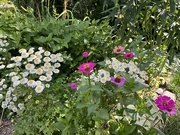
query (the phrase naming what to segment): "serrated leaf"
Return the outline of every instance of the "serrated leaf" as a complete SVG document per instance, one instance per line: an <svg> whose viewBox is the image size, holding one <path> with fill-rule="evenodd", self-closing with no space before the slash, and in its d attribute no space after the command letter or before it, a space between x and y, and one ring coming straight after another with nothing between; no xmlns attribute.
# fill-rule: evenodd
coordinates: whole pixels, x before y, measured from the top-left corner
<svg viewBox="0 0 180 135"><path fill-rule="evenodd" d="M108 120L109 119L109 115L108 110L102 108L100 109L96 112L96 116L103 119Z"/></svg>
<svg viewBox="0 0 180 135"><path fill-rule="evenodd" d="M96 109L100 106L98 104L94 104L88 107L88 115L92 114L91 113L96 111Z"/></svg>

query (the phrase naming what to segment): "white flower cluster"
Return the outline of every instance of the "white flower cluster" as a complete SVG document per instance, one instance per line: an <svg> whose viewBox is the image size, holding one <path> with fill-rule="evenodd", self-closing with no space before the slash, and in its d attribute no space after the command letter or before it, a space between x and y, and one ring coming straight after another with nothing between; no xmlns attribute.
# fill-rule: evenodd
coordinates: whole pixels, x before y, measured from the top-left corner
<svg viewBox="0 0 180 135"><path fill-rule="evenodd" d="M32 88L37 92L35 93L41 93L45 88L49 88L50 84L49 83L52 79L53 74L56 74L60 72L59 67L61 66L61 62L64 60L61 53L53 54L52 55L49 51L45 51L42 47L39 47L37 52L34 48L30 48L29 50L24 49L20 49L19 52L22 55L13 57L11 59L13 62L7 65L3 65L8 69L11 69L7 75L6 73L6 80L4 79L0 80L0 100L4 100L1 105L2 108L9 108L7 109L14 111L12 112L17 112L17 110L22 110L25 108L24 107L23 103L16 104L15 102L16 102L18 97L15 95L14 91L22 85L27 87ZM15 72L11 70L16 69ZM4 96L3 93L7 93Z"/></svg>
<svg viewBox="0 0 180 135"><path fill-rule="evenodd" d="M0 34L0 52L6 52L8 50L6 48L9 44L6 39L7 37L8 36L4 36Z"/></svg>
<svg viewBox="0 0 180 135"><path fill-rule="evenodd" d="M30 48L29 50L24 49L20 49L19 52L22 55L20 56L12 57L11 60L14 61L14 65L19 66L24 66L26 70L17 75L16 74L10 75L9 73L9 76L11 76L11 80L13 85L13 87L17 87L19 85L26 85L32 88L35 88L35 90L37 93L41 93L44 89L45 87L49 87L50 85L48 84L52 79L53 74L59 73L60 72L58 68L62 65L59 63L63 62L63 58L61 53L53 54L52 55L49 51L45 51L41 46L40 48L39 46L38 51L34 51L34 48ZM34 80L30 77L33 75L37 76L36 77L36 80Z"/></svg>
<svg viewBox="0 0 180 135"><path fill-rule="evenodd" d="M103 69L102 69L98 70L97 78L94 72L92 75L91 73L90 78L92 79L96 82L107 83L105 82L110 81L111 77L110 79L110 73L107 71Z"/></svg>
<svg viewBox="0 0 180 135"><path fill-rule="evenodd" d="M146 72L144 71L140 71L140 69L133 63L135 62L130 61L129 63L121 62L115 58L114 57L110 59L112 60L106 60L105 62L108 67L108 68L113 69L115 73L114 72L114 77L116 77L119 71L120 72L128 72L135 80L136 81L143 84L145 83L145 80L148 80L148 77ZM110 73L107 71L103 69L99 69L96 77L95 73L91 74L90 78L97 82L106 83L104 82L110 81Z"/></svg>
<svg viewBox="0 0 180 135"><path fill-rule="evenodd" d="M140 83L144 84L145 80L148 80L149 79L146 72L144 71L140 71L140 69L133 63L135 62L130 61L129 63L121 62L115 58L113 57L112 59L111 57L112 61L108 60L107 59L106 63L108 66L110 68L114 69L115 72L128 72L135 80L136 81Z"/></svg>

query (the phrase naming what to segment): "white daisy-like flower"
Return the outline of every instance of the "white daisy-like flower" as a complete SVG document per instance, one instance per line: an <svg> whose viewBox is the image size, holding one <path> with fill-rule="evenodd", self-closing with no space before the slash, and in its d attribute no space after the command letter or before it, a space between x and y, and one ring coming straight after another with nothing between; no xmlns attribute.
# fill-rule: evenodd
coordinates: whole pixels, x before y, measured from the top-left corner
<svg viewBox="0 0 180 135"><path fill-rule="evenodd" d="M34 61L35 64L40 64L41 62L40 58L35 58Z"/></svg>
<svg viewBox="0 0 180 135"><path fill-rule="evenodd" d="M55 73L59 73L59 69L54 69L53 72Z"/></svg>
<svg viewBox="0 0 180 135"><path fill-rule="evenodd" d="M107 65L111 64L111 61L110 60L106 60L105 62Z"/></svg>
<svg viewBox="0 0 180 135"><path fill-rule="evenodd" d="M0 68L0 69L4 69L5 67L5 65L1 65Z"/></svg>
<svg viewBox="0 0 180 135"><path fill-rule="evenodd" d="M34 64L31 64L29 63L25 65L26 70L30 70L35 68Z"/></svg>
<svg viewBox="0 0 180 135"><path fill-rule="evenodd" d="M51 71L47 71L46 74L46 76L52 76L53 74L53 72Z"/></svg>
<svg viewBox="0 0 180 135"><path fill-rule="evenodd" d="M46 89L47 88L50 88L50 84L45 84Z"/></svg>
<svg viewBox="0 0 180 135"><path fill-rule="evenodd" d="M100 77L100 82L103 83L107 82L106 81L106 80L103 76L101 79Z"/></svg>
<svg viewBox="0 0 180 135"><path fill-rule="evenodd" d="M20 103L19 102L18 106L21 111L24 107L24 104Z"/></svg>
<svg viewBox="0 0 180 135"><path fill-rule="evenodd" d="M21 62L22 61L22 57L21 56L17 56L13 58L14 62Z"/></svg>
<svg viewBox="0 0 180 135"><path fill-rule="evenodd" d="M12 109L13 112L17 112L19 110L14 106Z"/></svg>
<svg viewBox="0 0 180 135"><path fill-rule="evenodd" d="M11 100L13 98L9 97L6 97L5 100L6 103L7 101L7 105Z"/></svg>
<svg viewBox="0 0 180 135"><path fill-rule="evenodd" d="M38 87L37 85L35 89L36 93L41 93L44 89L45 88L44 85L39 85Z"/></svg>
<svg viewBox="0 0 180 135"><path fill-rule="evenodd" d="M3 84L2 80L1 82L0 80L0 86L4 85Z"/></svg>
<svg viewBox="0 0 180 135"><path fill-rule="evenodd" d="M54 73L55 67L54 66L50 66L49 69L49 71L53 71Z"/></svg>
<svg viewBox="0 0 180 135"><path fill-rule="evenodd" d="M23 48L19 50L19 53L27 52L27 50Z"/></svg>
<svg viewBox="0 0 180 135"><path fill-rule="evenodd" d="M18 81L14 81L13 83L13 87L17 87L20 83L19 79Z"/></svg>
<svg viewBox="0 0 180 135"><path fill-rule="evenodd" d="M0 106L4 109L7 108L7 104L3 104Z"/></svg>
<svg viewBox="0 0 180 135"><path fill-rule="evenodd" d="M34 52L34 48L30 48L28 51L29 54L33 54Z"/></svg>
<svg viewBox="0 0 180 135"><path fill-rule="evenodd" d="M17 97L15 95L13 98L14 103L15 102L17 101Z"/></svg>
<svg viewBox="0 0 180 135"><path fill-rule="evenodd" d="M121 66L120 68L119 66L119 71L121 72L125 72L125 68Z"/></svg>
<svg viewBox="0 0 180 135"><path fill-rule="evenodd" d="M36 56L41 55L41 52L38 51L36 52L35 53Z"/></svg>
<svg viewBox="0 0 180 135"><path fill-rule="evenodd" d="M36 69L32 69L28 72L31 74L35 74L37 70Z"/></svg>
<svg viewBox="0 0 180 135"><path fill-rule="evenodd" d="M45 81L47 77L43 75L42 75L38 78L40 79L38 80Z"/></svg>
<svg viewBox="0 0 180 135"><path fill-rule="evenodd" d="M51 53L49 51L45 51L44 54L44 56L50 56Z"/></svg>
<svg viewBox="0 0 180 135"><path fill-rule="evenodd" d="M41 55L37 55L36 54L37 58L42 59L43 56Z"/></svg>
<svg viewBox="0 0 180 135"><path fill-rule="evenodd" d="M58 68L62 65L60 63L56 63L55 62L54 67Z"/></svg>
<svg viewBox="0 0 180 135"><path fill-rule="evenodd" d="M34 80L29 80L27 83L28 86L33 87L36 85L36 84Z"/></svg>
<svg viewBox="0 0 180 135"><path fill-rule="evenodd" d="M61 53L57 53L56 56L57 57L61 57L63 55Z"/></svg>
<svg viewBox="0 0 180 135"><path fill-rule="evenodd" d="M116 64L112 65L112 68L116 71L117 71L119 67L117 66L119 65L114 65Z"/></svg>
<svg viewBox="0 0 180 135"><path fill-rule="evenodd" d="M4 89L8 88L7 87L7 85L5 84L1 87Z"/></svg>
<svg viewBox="0 0 180 135"><path fill-rule="evenodd" d="M21 84L26 84L28 81L28 79L26 78L22 78L20 81Z"/></svg>
<svg viewBox="0 0 180 135"><path fill-rule="evenodd" d="M0 96L0 100L3 99L3 95L1 93Z"/></svg>
<svg viewBox="0 0 180 135"><path fill-rule="evenodd" d="M123 61L122 66L123 68L127 68L128 66L128 64L124 62Z"/></svg>
<svg viewBox="0 0 180 135"><path fill-rule="evenodd" d="M50 57L44 57L43 60L45 62L50 62L51 61Z"/></svg>
<svg viewBox="0 0 180 135"><path fill-rule="evenodd" d="M49 71L49 67L43 67L45 66L41 67L42 68L44 72L48 72Z"/></svg>
<svg viewBox="0 0 180 135"><path fill-rule="evenodd" d="M27 62L29 62L33 61L33 60L30 56L28 59L27 57Z"/></svg>
<svg viewBox="0 0 180 135"><path fill-rule="evenodd" d="M57 54L55 55L56 54L51 54L50 57L51 59L56 58L57 58Z"/></svg>
<svg viewBox="0 0 180 135"><path fill-rule="evenodd" d="M29 57L29 53L25 52L22 52L21 55L22 58L26 58Z"/></svg>
<svg viewBox="0 0 180 135"><path fill-rule="evenodd" d="M38 68L36 71L36 74L40 75L43 74L43 69L42 68Z"/></svg>
<svg viewBox="0 0 180 135"><path fill-rule="evenodd" d="M9 76L14 76L18 74L15 72L11 72L10 71Z"/></svg>
<svg viewBox="0 0 180 135"><path fill-rule="evenodd" d="M36 86L42 85L42 82L38 80L37 82L36 80Z"/></svg>
<svg viewBox="0 0 180 135"><path fill-rule="evenodd" d="M23 65L19 62L15 63L16 66L20 66Z"/></svg>
<svg viewBox="0 0 180 135"><path fill-rule="evenodd" d="M31 54L29 58L31 58L33 60L37 58L37 56L33 54L32 55Z"/></svg>
<svg viewBox="0 0 180 135"><path fill-rule="evenodd" d="M51 58L51 62L53 63L57 62L57 58Z"/></svg>
<svg viewBox="0 0 180 135"><path fill-rule="evenodd" d="M44 67L48 67L48 69L51 65L51 63L47 62L45 64L44 62Z"/></svg>
<svg viewBox="0 0 180 135"><path fill-rule="evenodd" d="M47 82L50 82L52 80L52 76L47 76L46 79Z"/></svg>
<svg viewBox="0 0 180 135"><path fill-rule="evenodd" d="M56 59L60 62L63 62L64 61L63 57L59 57Z"/></svg>
<svg viewBox="0 0 180 135"><path fill-rule="evenodd" d="M27 77L29 74L30 73L26 71L22 73L22 75L23 77Z"/></svg>
<svg viewBox="0 0 180 135"><path fill-rule="evenodd" d="M16 65L14 64L9 64L8 63L7 68L12 68Z"/></svg>
<svg viewBox="0 0 180 135"><path fill-rule="evenodd" d="M20 78L19 76L13 76L11 79L12 82L18 81Z"/></svg>

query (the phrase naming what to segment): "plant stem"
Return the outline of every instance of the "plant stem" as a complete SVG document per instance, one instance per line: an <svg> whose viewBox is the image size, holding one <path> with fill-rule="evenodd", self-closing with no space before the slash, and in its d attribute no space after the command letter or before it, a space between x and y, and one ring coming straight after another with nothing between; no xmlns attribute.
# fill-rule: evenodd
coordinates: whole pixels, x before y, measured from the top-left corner
<svg viewBox="0 0 180 135"><path fill-rule="evenodd" d="M89 89L91 87L90 76L89 74L88 77Z"/></svg>
<svg viewBox="0 0 180 135"><path fill-rule="evenodd" d="M4 113L5 108L3 108L0 120L0 126L2 123L2 121Z"/></svg>

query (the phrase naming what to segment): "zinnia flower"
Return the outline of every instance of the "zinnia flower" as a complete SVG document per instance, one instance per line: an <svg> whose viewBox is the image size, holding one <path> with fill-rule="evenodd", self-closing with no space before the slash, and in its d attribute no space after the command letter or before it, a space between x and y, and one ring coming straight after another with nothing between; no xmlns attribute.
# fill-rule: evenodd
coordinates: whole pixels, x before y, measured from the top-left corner
<svg viewBox="0 0 180 135"><path fill-rule="evenodd" d="M89 53L88 52L84 52L83 51L82 56L85 57L89 56Z"/></svg>
<svg viewBox="0 0 180 135"><path fill-rule="evenodd" d="M156 104L159 109L171 115L174 114L176 114L177 111L175 103L170 97L166 96L158 96L156 100L155 101Z"/></svg>
<svg viewBox="0 0 180 135"><path fill-rule="evenodd" d="M95 65L95 63L91 62L87 62L82 64L78 67L78 70L83 73L84 72L86 74L90 74L90 73L93 69Z"/></svg>
<svg viewBox="0 0 180 135"><path fill-rule="evenodd" d="M130 59L134 57L134 53L132 52L127 52L125 53L124 54L124 58Z"/></svg>
<svg viewBox="0 0 180 135"><path fill-rule="evenodd" d="M118 86L122 86L125 82L126 81L124 77L118 76L115 78L116 77L111 77L111 82Z"/></svg>
<svg viewBox="0 0 180 135"><path fill-rule="evenodd" d="M77 83L72 83L74 82L70 83L69 85L71 88L71 89L75 90L73 89L77 89L78 85Z"/></svg>
<svg viewBox="0 0 180 135"><path fill-rule="evenodd" d="M114 53L118 54L124 51L124 47L120 46L115 46L114 51L113 49Z"/></svg>

